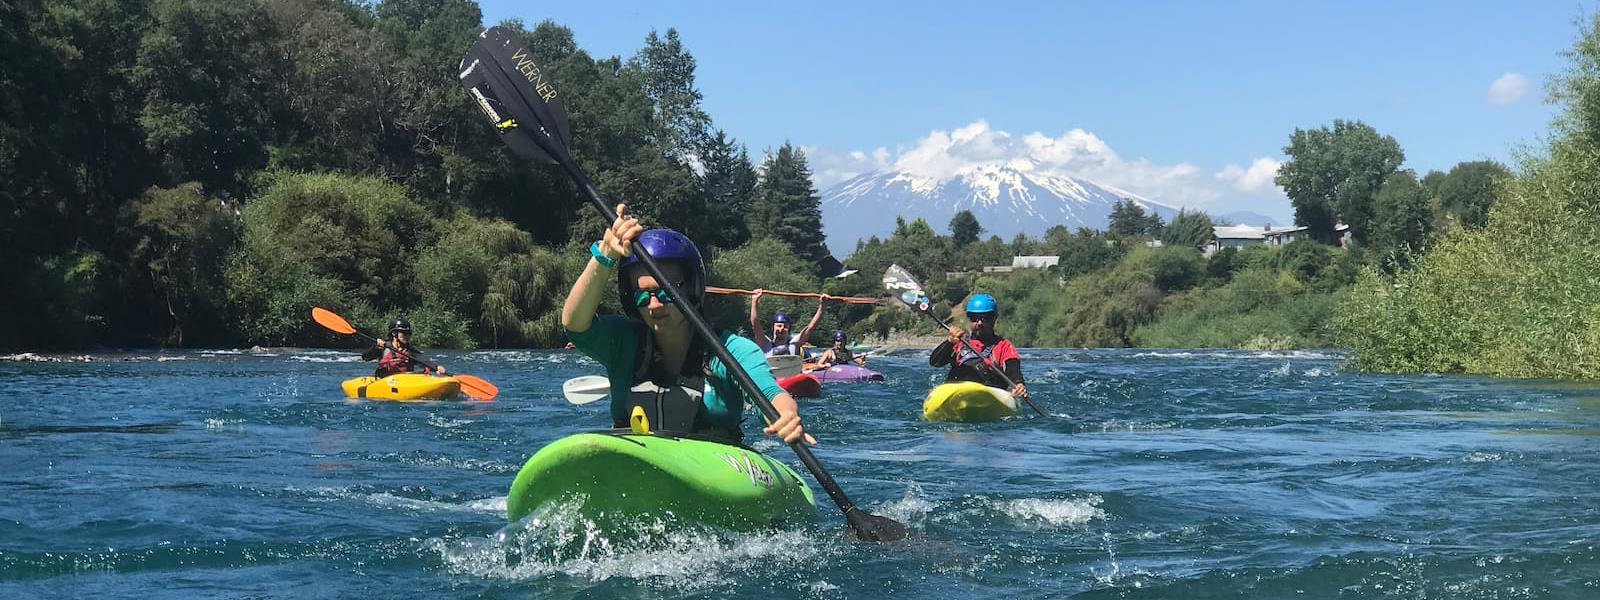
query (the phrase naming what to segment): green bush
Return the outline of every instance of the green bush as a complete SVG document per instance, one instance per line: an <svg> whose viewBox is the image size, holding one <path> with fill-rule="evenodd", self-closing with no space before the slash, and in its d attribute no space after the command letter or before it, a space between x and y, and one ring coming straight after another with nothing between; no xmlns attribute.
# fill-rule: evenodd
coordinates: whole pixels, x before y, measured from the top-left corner
<svg viewBox="0 0 1600 600"><path fill-rule="evenodd" d="M1391 278L1372 273L1362 275L1334 321L1341 341L1351 349L1354 367L1393 372L1464 372L1502 376L1600 378L1600 280L1600 222L1593 217L1600 209L1600 102L1600 16L1593 17L1569 56L1574 64L1552 85L1553 95L1565 108L1556 122L1548 155L1525 158L1519 175L1506 183L1489 208L1487 224L1480 230L1456 229L1435 243L1430 251Z"/></svg>

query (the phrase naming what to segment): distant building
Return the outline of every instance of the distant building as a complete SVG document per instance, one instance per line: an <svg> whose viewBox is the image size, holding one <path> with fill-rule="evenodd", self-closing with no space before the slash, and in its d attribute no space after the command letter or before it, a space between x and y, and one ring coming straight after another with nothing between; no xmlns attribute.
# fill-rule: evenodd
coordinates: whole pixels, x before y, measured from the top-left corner
<svg viewBox="0 0 1600 600"><path fill-rule="evenodd" d="M1213 226L1213 238L1203 249L1204 255L1208 257L1225 247L1242 248L1256 245L1279 246L1286 245L1300 239L1309 239L1308 228L1303 226L1273 228L1272 226L1257 227L1245 225ZM1340 247L1347 247L1349 243L1349 225L1337 224L1334 231L1340 235Z"/></svg>
<svg viewBox="0 0 1600 600"><path fill-rule="evenodd" d="M1053 255L1037 255L1035 256L1014 256L1011 267L1012 269L1033 268L1046 268L1058 265L1060 257Z"/></svg>
<svg viewBox="0 0 1600 600"><path fill-rule="evenodd" d="M1027 269L1031 268L1044 269L1058 265L1060 257L1052 255L1039 255L1035 256L1014 256L1011 266L985 266L981 268L981 273L988 274L1006 274L1011 273L1018 269ZM957 280L963 277L977 273L972 271L964 272L946 272L947 281Z"/></svg>

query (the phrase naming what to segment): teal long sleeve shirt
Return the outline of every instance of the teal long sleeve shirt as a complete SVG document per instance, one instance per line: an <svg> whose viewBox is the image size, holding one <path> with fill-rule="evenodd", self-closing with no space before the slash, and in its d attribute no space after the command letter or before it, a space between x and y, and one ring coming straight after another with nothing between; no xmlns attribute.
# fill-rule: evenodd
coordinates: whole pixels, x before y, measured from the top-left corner
<svg viewBox="0 0 1600 600"><path fill-rule="evenodd" d="M567 331L568 338L579 351L600 363L605 369L611 387L610 410L613 422L626 421L626 400L630 392L640 340L633 324L625 318L617 315L596 315L588 330L581 332ZM697 427L738 428L747 398L725 364L713 355L708 363L710 372L702 398L705 423L697 423ZM722 341L737 362L747 371L768 400L783 392L773 376L764 354L757 343L724 330L720 335Z"/></svg>

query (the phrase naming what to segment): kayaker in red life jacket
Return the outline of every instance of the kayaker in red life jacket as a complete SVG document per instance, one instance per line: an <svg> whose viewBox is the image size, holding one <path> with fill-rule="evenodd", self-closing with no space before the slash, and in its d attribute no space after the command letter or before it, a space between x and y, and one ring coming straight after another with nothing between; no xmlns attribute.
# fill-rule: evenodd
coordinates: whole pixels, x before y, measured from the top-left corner
<svg viewBox="0 0 1600 600"><path fill-rule="evenodd" d="M1010 341L997 335L993 328L998 313L995 298L988 293L977 293L970 298L965 306L971 332L966 332L955 326L950 327L948 338L933 350L929 360L931 367L950 366L946 381L970 381L1005 390L1006 384L992 369L1000 368L1016 385L1009 390L1013 396L1028 397L1020 365L1020 356ZM972 341L971 348L963 340L964 336ZM978 353L973 352L972 347L977 347Z"/></svg>
<svg viewBox="0 0 1600 600"><path fill-rule="evenodd" d="M833 336L833 345L822 353L815 361L819 368L825 368L840 364L852 362L864 367L865 357L855 355L848 347L848 339L846 333L842 330L835 330Z"/></svg>
<svg viewBox="0 0 1600 600"><path fill-rule="evenodd" d="M591 259L571 289L562 310L562 324L575 348L603 365L611 385L610 406L613 427L628 427L635 408L645 411L653 431L685 432L739 442L746 396L725 365L696 334L682 310L700 310L708 277L697 247L681 233L668 229L646 229L627 213L625 205L616 206L617 219L590 248ZM804 431L795 400L777 384L760 348L752 341L725 330L717 330L721 342L746 371L781 416L762 431L783 439L786 444L802 439L816 444ZM633 254L634 244L645 248L685 298L672 298ZM620 294L624 315L596 315L596 311L613 280Z"/></svg>
<svg viewBox="0 0 1600 600"><path fill-rule="evenodd" d="M785 311L776 311L773 317L770 337L760 333L758 305L759 300L764 293L764 289L755 289L751 297L749 318L752 332L756 332L753 337L767 356L792 355L802 355L802 346L807 344L814 327L818 324L823 313L825 302L831 297L825 293L820 296L818 308L810 322L800 331L798 336L791 335L790 320Z"/></svg>
<svg viewBox="0 0 1600 600"><path fill-rule="evenodd" d="M383 377L400 373L408 373L419 367L426 369L418 360L422 355L421 351L414 348L410 343L411 326L408 320L403 317L398 317L391 322L389 330L390 340L377 340L374 348L370 348L362 354L363 360L379 360L374 376ZM445 375L445 368L439 364L436 368L437 375Z"/></svg>

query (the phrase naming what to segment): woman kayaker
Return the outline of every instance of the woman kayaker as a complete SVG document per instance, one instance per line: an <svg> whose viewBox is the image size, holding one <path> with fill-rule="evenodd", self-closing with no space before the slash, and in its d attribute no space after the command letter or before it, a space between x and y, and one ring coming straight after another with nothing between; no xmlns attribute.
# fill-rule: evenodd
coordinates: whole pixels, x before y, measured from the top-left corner
<svg viewBox="0 0 1600 600"><path fill-rule="evenodd" d="M819 322L829 295L821 294L816 312L809 323L800 331L798 336L791 336L789 316L783 311L776 311L773 317L770 337L759 333L754 334L754 339L767 356L792 355L802 355L802 349L809 339L813 329ZM759 300L764 293L764 289L755 289L751 297L749 318L752 332L760 332L758 305Z"/></svg>
<svg viewBox="0 0 1600 600"><path fill-rule="evenodd" d="M844 330L835 330L833 334L833 345L822 353L816 361L818 368L827 368L835 365L853 362L860 366L864 366L865 357L855 355L848 347L848 339Z"/></svg>
<svg viewBox="0 0 1600 600"><path fill-rule="evenodd" d="M388 340L377 340L374 348L367 349L362 355L363 360L379 360L378 366L375 371L375 377L385 377L400 373L408 373L419 367L426 371L426 366L421 364L420 358L422 353L411 345L410 338L412 327L408 320L403 317L397 317L390 323ZM443 365L436 365L436 373L441 376L445 374Z"/></svg>
<svg viewBox="0 0 1600 600"><path fill-rule="evenodd" d="M1005 381L993 371L999 367L1015 385L1009 390L1013 396L1028 397L1021 369L1020 356L1010 341L997 335L993 329L998 312L996 300L992 295L980 292L970 297L965 307L970 326L970 333L954 326L950 327L947 339L933 350L929 360L931 367L950 366L946 381L970 381L1005 390ZM963 339L973 342L970 346Z"/></svg>
<svg viewBox="0 0 1600 600"><path fill-rule="evenodd" d="M700 252L688 238L671 229L646 229L619 204L615 221L589 249L592 257L572 288L562 310L562 324L575 348L604 366L612 389L610 409L613 427L629 427L636 413L644 413L652 430L690 433L737 442L743 438L740 428L746 397L726 365L712 354L681 311L700 309L706 287L706 273ZM803 429L796 402L776 382L758 345L729 331L719 331L720 340L751 377L781 416L762 431L781 438L788 444L800 439L815 443ZM635 243L646 249L685 298L672 298L632 253ZM625 315L595 315L606 290L615 281Z"/></svg>

